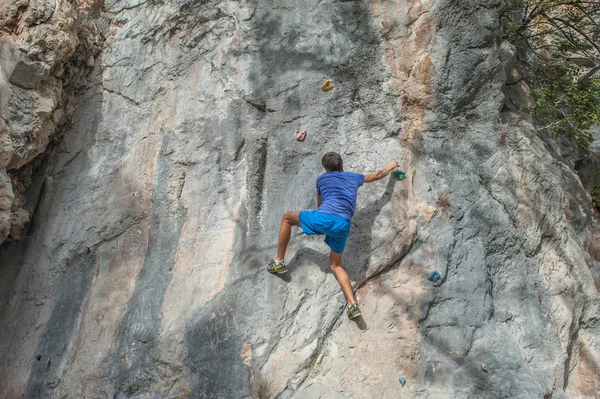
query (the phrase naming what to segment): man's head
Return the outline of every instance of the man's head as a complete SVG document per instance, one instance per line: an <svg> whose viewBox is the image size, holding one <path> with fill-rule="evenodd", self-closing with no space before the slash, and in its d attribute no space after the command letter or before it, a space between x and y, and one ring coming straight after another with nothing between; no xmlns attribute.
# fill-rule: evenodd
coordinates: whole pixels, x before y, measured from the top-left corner
<svg viewBox="0 0 600 399"><path fill-rule="evenodd" d="M343 171L343 163L342 159L340 155L334 152L328 152L323 156L322 161L323 166L327 172L338 171Z"/></svg>

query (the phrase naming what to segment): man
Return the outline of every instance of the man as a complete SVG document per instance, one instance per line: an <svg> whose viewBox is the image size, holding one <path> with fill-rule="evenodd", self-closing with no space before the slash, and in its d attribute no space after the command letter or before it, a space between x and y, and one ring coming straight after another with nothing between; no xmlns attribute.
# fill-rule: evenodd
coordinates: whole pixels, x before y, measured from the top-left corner
<svg viewBox="0 0 600 399"><path fill-rule="evenodd" d="M327 152L322 159L322 164L326 172L317 178L317 209L312 211L301 211L287 212L283 215L279 235L277 256L268 263L267 270L272 273L282 274L287 272L287 268L284 262L285 253L290 239L292 226L300 226L306 235L325 235L325 243L331 248L330 257L330 267L345 295L347 302L347 313L350 320L359 317L361 313L354 296L348 275L342 266L342 253L345 247L351 224L351 219L355 212L358 189L364 183L370 183L384 178L393 170L399 166L397 161L390 162L385 168L366 175L347 172L343 172L343 162L341 156L334 152Z"/></svg>

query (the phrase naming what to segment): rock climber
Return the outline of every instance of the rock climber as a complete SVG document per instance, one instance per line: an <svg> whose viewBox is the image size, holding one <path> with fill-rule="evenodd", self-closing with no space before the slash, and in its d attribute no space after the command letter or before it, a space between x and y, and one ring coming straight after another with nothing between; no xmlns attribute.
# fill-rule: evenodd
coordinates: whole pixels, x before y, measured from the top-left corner
<svg viewBox="0 0 600 399"><path fill-rule="evenodd" d="M342 254L350 231L351 219L355 212L358 188L364 184L377 181L385 177L393 170L398 167L398 161L392 161L384 168L366 175L343 171L343 162L341 156L334 152L328 152L322 158L322 162L325 172L316 179L317 194L317 210L286 212L282 218L279 235L277 256L268 263L267 270L272 273L283 274L287 272L287 268L284 262L285 253L291 236L291 226L300 226L306 235L325 235L325 243L331 248L329 261L331 269L342 289L347 301L347 314L350 319L354 319L360 316L361 312L355 299L348 275L342 265Z"/></svg>

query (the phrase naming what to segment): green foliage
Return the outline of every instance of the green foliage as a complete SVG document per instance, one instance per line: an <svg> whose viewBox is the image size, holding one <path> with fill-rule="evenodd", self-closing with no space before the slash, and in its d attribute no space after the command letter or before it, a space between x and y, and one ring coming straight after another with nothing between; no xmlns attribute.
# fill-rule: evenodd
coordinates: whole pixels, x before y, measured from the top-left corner
<svg viewBox="0 0 600 399"><path fill-rule="evenodd" d="M593 137L589 129L595 125L600 125L600 78L580 78L582 68L575 65L568 60L562 60L562 64L555 62L554 69L546 72L551 74L552 80L545 77L538 77L533 92L536 99L534 115L539 123L544 124L541 128L546 130L554 136L563 136L569 138L580 148L585 148L593 142Z"/></svg>
<svg viewBox="0 0 600 399"><path fill-rule="evenodd" d="M591 193L592 197L592 204L600 213L600 187L598 187Z"/></svg>
<svg viewBox="0 0 600 399"><path fill-rule="evenodd" d="M567 137L581 148L587 147L593 139L589 129L594 125L600 125L600 77L595 74L600 68L600 2L573 0L508 0L503 17L503 23L505 38L518 47L528 51L519 51L519 64L524 77L532 89L536 104L533 113L541 129L548 131L551 135ZM529 54L523 57L523 53Z"/></svg>
<svg viewBox="0 0 600 399"><path fill-rule="evenodd" d="M507 21L507 22L504 27L504 34L506 39L512 42L518 39L519 39L519 34L522 28L522 24L512 21Z"/></svg>

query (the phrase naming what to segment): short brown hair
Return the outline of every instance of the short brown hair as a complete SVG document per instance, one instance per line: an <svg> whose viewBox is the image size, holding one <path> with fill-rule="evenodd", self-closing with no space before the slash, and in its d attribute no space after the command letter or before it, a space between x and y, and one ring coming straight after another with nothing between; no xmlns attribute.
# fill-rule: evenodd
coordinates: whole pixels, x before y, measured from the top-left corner
<svg viewBox="0 0 600 399"><path fill-rule="evenodd" d="M343 171L343 163L342 159L340 155L334 152L328 152L323 156L322 161L323 166L327 172L336 171Z"/></svg>

